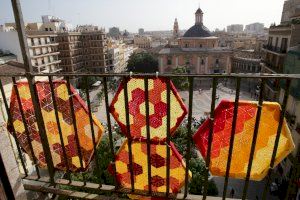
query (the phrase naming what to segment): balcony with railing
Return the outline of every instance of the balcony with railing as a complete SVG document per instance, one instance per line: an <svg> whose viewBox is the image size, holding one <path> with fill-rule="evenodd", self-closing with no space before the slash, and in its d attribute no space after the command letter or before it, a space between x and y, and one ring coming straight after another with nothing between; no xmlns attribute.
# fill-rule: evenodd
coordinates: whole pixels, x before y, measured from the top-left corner
<svg viewBox="0 0 300 200"><path fill-rule="evenodd" d="M15 159L25 190L58 199L146 199L151 197L162 199L224 199L228 198L255 199L294 199L298 189L299 177L299 151L295 147L293 139L285 118L291 83L300 79L300 75L292 74L224 74L220 73L210 74L167 74L101 73L35 73L29 59L29 50L25 39L24 24L20 15L20 5L17 0L12 0L26 73L11 74L0 72L0 81L1 103L3 121L2 132L8 138L5 146L15 153L10 156L1 149L0 166L0 193L8 199L15 199L14 191L17 187L9 183L9 176L19 176L18 172L11 175L9 168L5 170L4 165L8 160ZM282 82L285 91L282 103L270 102L266 101L265 86L270 79ZM278 164L296 150L296 156L287 179L278 182ZM243 83L249 79L253 79L260 83L255 97L242 90ZM72 83L72 79L79 79L80 86L76 90ZM3 78L10 78L12 83L5 85L1 84ZM224 87L223 81L231 83L231 88Z"/></svg>
<svg viewBox="0 0 300 200"><path fill-rule="evenodd" d="M271 46L273 45L264 44L263 46L263 50L264 49L268 51L276 53L280 55L285 55L287 53L287 49L286 49L279 47Z"/></svg>
<svg viewBox="0 0 300 200"><path fill-rule="evenodd" d="M10 90L0 82L0 87L6 111L8 132L12 140L12 147L17 154L17 158L25 189L38 192L51 193L60 197L107 199L112 197L121 199L126 194L133 198L133 195L187 199L212 198L211 195L217 195L225 198L231 196L231 189L235 188L235 198L271 198L270 187L273 183L277 164L294 148L285 120L285 108L291 82L300 79L299 75L216 74L212 75L180 74L86 74L82 73L72 74L40 74L28 73L26 74L0 74L0 77L12 77L12 85ZM285 95L282 105L265 101L264 86L270 78L285 81ZM249 78L261 80L258 101L244 101L249 99L241 90L241 84ZM87 85L77 94L69 80L75 76L87 83L92 76L101 82L96 91L102 93L95 98L95 89ZM218 85L226 78L235 84L235 93L227 92ZM196 86L198 81L211 83L211 90L203 90L201 97ZM283 194L294 195L294 180L292 175ZM176 79L189 82L187 91L177 91ZM236 98L230 101L222 99L230 93ZM95 110L93 105L96 98L102 105ZM207 104L205 111L199 111L198 104ZM31 84L31 79L37 79L42 77L44 81ZM58 76L63 76L66 80L52 80ZM217 181L219 193L212 189ZM26 78L16 82L15 76ZM202 99L210 93L210 99ZM257 193L248 192L257 189ZM264 152L264 156L259 155Z"/></svg>

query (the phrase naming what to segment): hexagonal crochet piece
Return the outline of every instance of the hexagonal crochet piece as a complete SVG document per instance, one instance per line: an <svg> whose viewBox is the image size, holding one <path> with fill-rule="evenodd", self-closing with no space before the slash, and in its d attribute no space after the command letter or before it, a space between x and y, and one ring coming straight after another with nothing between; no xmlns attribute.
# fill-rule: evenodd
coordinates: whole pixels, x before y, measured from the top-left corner
<svg viewBox="0 0 300 200"><path fill-rule="evenodd" d="M91 159L94 153L90 122L88 114L88 110L85 103L71 86L72 96L76 119L80 146L83 162L83 169L80 165L78 150L75 138L75 134L69 101L69 97L66 83L62 81L57 82L53 82L58 110L59 119L62 130L62 134L67 156L67 161L71 171L82 171L86 170ZM50 84L47 82L36 82L36 86L43 118L49 143L52 157L55 169L66 170L66 164L64 160L62 146L60 138L51 94ZM17 87L20 95L22 106L26 120L32 146L34 151L34 155L37 159L40 167L46 167L46 163L35 115L28 84L27 82L18 82ZM12 92L10 106L10 112L12 116L13 123L20 145L31 158L32 156L30 150L29 145L17 100L16 92L13 88ZM99 143L104 130L103 127L97 119L93 116L93 122L96 144ZM11 125L8 126L9 130Z"/></svg>
<svg viewBox="0 0 300 200"><path fill-rule="evenodd" d="M230 172L229 176L233 178L239 178L243 179L246 177L253 136L257 110L257 102L244 101L240 101L238 107L237 123L236 128ZM250 179L253 180L261 180L267 175L274 146L280 115L281 106L277 103L264 102L263 104L257 141L253 161ZM215 116L211 154L210 170L213 175L220 176L225 176L229 149L230 139L234 109L234 102L223 100L217 107L215 110ZM289 128L285 120L284 121L276 157L275 166L281 162L294 149L294 145ZM208 138L210 127L210 121L208 118L199 129L193 138L203 157L205 158L207 154L208 142Z"/></svg>
<svg viewBox="0 0 300 200"><path fill-rule="evenodd" d="M144 79L142 78L125 79L120 85L118 90L110 106L110 111L120 126L123 133L127 136L131 135L134 139L139 137L146 138L146 111ZM151 78L149 81L149 107L150 135L152 140L162 140L166 138L167 132L166 126L167 122L167 88L166 81L169 79L161 78ZM183 119L187 112L186 108L174 86L171 81L171 92L170 96L171 110L170 124L171 129L170 133L172 135ZM127 82L128 90L129 115L130 121L130 134L127 133L126 124L126 117L124 95L124 86Z"/></svg>
<svg viewBox="0 0 300 200"><path fill-rule="evenodd" d="M153 192L166 192L166 181L167 149L167 145L164 143L154 142L154 140L151 144L151 172L152 180L151 178ZM146 140L139 141L133 141L132 144L133 169L134 179L134 185L136 190L144 191L148 191L148 178L147 145ZM171 143L170 154L170 193L177 194L184 183L185 177L185 164L181 156L176 149L173 143ZM128 142L126 139L116 155L116 165L117 177L118 181L123 188L130 189L131 187L130 170L129 157L128 146ZM111 173L113 173L111 164L109 168ZM189 172L189 177L191 177L191 172Z"/></svg>

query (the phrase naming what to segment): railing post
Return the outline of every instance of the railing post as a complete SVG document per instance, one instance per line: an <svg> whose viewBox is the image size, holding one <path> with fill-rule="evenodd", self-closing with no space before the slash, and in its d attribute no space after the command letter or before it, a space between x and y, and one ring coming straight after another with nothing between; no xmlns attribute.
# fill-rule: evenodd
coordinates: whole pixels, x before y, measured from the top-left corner
<svg viewBox="0 0 300 200"><path fill-rule="evenodd" d="M0 156L0 173L1 171L0 176L0 188L2 184L5 193L5 197L10 200L14 200L15 199L13 191L9 181L9 179L6 172L4 164L2 158L1 153ZM1 199L1 195L0 197Z"/></svg>
<svg viewBox="0 0 300 200"><path fill-rule="evenodd" d="M39 103L38 95L36 90L34 77L30 74L33 72L33 68L31 63L29 51L23 18L20 2L19 0L11 0L15 19L16 27L18 33L19 41L23 58L24 65L26 73L26 79L27 77L30 92L34 109L35 116L37 121L38 128L40 137L41 137L42 145L45 156L46 161L48 168L51 183L54 184L54 167L50 149L48 140L47 136Z"/></svg>

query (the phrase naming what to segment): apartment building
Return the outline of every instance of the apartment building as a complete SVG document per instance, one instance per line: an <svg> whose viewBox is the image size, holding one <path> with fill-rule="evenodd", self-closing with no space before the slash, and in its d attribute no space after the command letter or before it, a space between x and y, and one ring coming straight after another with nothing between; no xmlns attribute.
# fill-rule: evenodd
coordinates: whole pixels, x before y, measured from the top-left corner
<svg viewBox="0 0 300 200"><path fill-rule="evenodd" d="M263 46L264 55L263 59L262 70L263 73L283 73L283 68L285 60L287 53L292 47L297 46L300 42L300 10L297 6L291 7L286 7L291 4L300 6L300 2L296 0L290 0L285 3L284 6L282 16L283 14L282 20L280 25L272 25L269 29L268 43ZM268 80L265 88L266 94L270 99L268 100L278 100L279 94L279 81L273 80ZM294 13L293 17L287 14L287 13ZM290 16L289 21L286 16Z"/></svg>
<svg viewBox="0 0 300 200"><path fill-rule="evenodd" d="M297 159L297 150L299 149L300 141L300 80L294 80L291 82L290 91L286 107L286 114L285 116L290 128L294 142L296 147L292 154L287 158L282 161L277 168L277 172L281 175L281 180L287 180L293 166L293 162L296 157ZM298 46L290 48L286 56L285 62L283 68L283 73L300 74L300 43ZM281 81L280 84L279 100L282 104L283 102L285 91L285 81ZM298 189L298 194L300 194L300 189Z"/></svg>
<svg viewBox="0 0 300 200"><path fill-rule="evenodd" d="M151 48L151 41L152 41L151 37L147 36L136 35L135 37L134 35L134 44L138 47L143 49L147 49Z"/></svg>
<svg viewBox="0 0 300 200"><path fill-rule="evenodd" d="M103 31L84 31L82 32L66 32L58 33L57 41L59 42L58 48L60 53L59 58L61 61L61 66L65 72L75 72L84 71L97 73L98 72L107 72L107 55L106 36Z"/></svg>
<svg viewBox="0 0 300 200"><path fill-rule="evenodd" d="M234 24L227 26L227 32L230 33L242 33L243 31L244 26L241 24Z"/></svg>
<svg viewBox="0 0 300 200"><path fill-rule="evenodd" d="M59 64L62 62L59 60L59 56L60 52L58 50L58 44L56 40L57 36L57 34L53 32L45 31L44 32L40 31L30 31L32 32L28 32L27 39L31 61L34 71L39 73L44 72L49 72L49 73L61 71Z"/></svg>
<svg viewBox="0 0 300 200"><path fill-rule="evenodd" d="M129 45L125 44L122 40L110 40L108 43L109 52L108 57L109 57L110 69L115 72L118 73L123 72L126 70L129 58L132 53L138 49L132 46L134 45Z"/></svg>

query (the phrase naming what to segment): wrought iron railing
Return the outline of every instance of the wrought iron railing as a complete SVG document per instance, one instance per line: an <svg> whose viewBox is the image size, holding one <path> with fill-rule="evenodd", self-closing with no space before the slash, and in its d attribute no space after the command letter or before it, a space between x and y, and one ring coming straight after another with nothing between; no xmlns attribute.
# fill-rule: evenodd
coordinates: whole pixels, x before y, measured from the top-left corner
<svg viewBox="0 0 300 200"><path fill-rule="evenodd" d="M214 114L217 95L217 87L218 83L225 79L232 79L236 84L235 102L228 158L224 186L222 195L224 200L228 196L227 192L231 162L233 152L234 134L236 130L238 106L240 101L241 83L246 79L259 79L261 83L258 101L256 118L248 167L244 184L242 198L246 200L248 190L252 165L260 121L262 105L266 97L264 93L264 87L267 79L279 79L285 82L285 91L274 147L267 178L265 180L265 184L264 193L259 197L266 200L271 180L271 176L275 163L275 159L282 127L284 120L290 85L293 80L300 79L300 75L266 74L214 74L210 75L204 74L140 74L136 75L127 73L121 74L87 74L83 73L79 74L0 74L0 78L7 77L12 77L13 88L16 92L17 100L20 108L22 107L20 98L15 77L23 77L28 79L29 83L29 88L32 88L32 101L36 117L38 126L48 171L47 176L39 166L38 160L34 156L32 157L35 169L33 173L29 173L28 168L22 154L22 149L20 145L14 129L11 132L15 140L18 157L23 174L24 185L25 189L39 192L52 193L58 195L80 198L96 197L101 199L106 198L113 193L120 194L135 194L183 199L193 199L197 197L189 194L188 187L189 180L188 173L191 158L192 130L193 101L194 97L194 82L201 79L210 80L212 84L211 107L209 117L210 123L214 124ZM140 191L136 190L134 184L131 185L131 189L123 189L116 180L114 185L106 185L102 183L87 182L84 178L79 181L72 179L72 176L81 173L71 173L66 165L67 170L63 173L55 170L41 112L40 104L38 98L38 92L34 84L30 82L33 78L42 77L46 77L51 90L56 121L59 122L57 105L54 94L53 77L65 77L67 84L72 119L74 123L75 134L77 134L76 125L76 121L69 77L79 77L87 81L88 76L98 77L102 79L102 88L104 95L105 110L107 121L107 133L109 137L110 152L115 159L115 150L114 139L112 133L112 124L109 110L108 85L108 81L112 78L126 79L137 77L144 77L144 82L146 106L147 142L148 149L150 149L149 102L149 89L148 82L150 78L161 77L167 78L167 80L185 77L189 80L188 110L186 142L186 155L184 155L186 166L184 189L177 196L173 196L170 192L169 186L171 181L170 176L170 144L171 138L170 131L167 131L167 136L166 143L169 148L167 148L166 193L162 193L152 192L151 185L151 174L150 155L148 150L148 175L149 187L147 191ZM207 198L207 192L209 180L209 170L213 138L213 128L211 128L209 134L207 155L205 159L206 167L205 183L203 187L203 199ZM293 170L291 174L289 187L286 198L291 199L295 194L294 187L297 183L297 178L299 174L299 152L294 160ZM0 87L8 119L8 124L12 124L12 118L6 92L0 81ZM170 127L170 117L172 109L170 105L170 83L168 80L167 85L167 127ZM129 150L130 176L132 184L134 182L134 169L132 165L132 153L130 147L134 138L128 138ZM127 131L130 132L129 120L128 95L127 85L124 85ZM90 122L92 123L92 115L90 97L90 90L87 86L84 91L86 98ZM101 160L95 159L95 167L92 169L101 174L102 173L100 168ZM93 126L91 126L94 148L95 153L99 150L95 142ZM25 114L21 110L22 120L25 125L25 132L29 134L26 126ZM61 142L63 142L62 129L59 123L57 123L58 131L60 135ZM67 159L64 144L62 144L64 159ZM33 148L30 141L28 141L32 154L34 155ZM82 166L82 157L78 148L81 168ZM71 189L62 189L62 186L71 186ZM80 143L77 135L76 144ZM29 135L27 139L30 140Z"/></svg>
<svg viewBox="0 0 300 200"><path fill-rule="evenodd" d="M0 79L7 77L11 77L17 101L16 102L20 109L21 119L23 123L29 146L28 149L32 156L34 172L29 171L24 158L22 149L13 126L13 122L10 110L12 109L7 101L7 95L3 85L0 81L0 88L5 108L8 118L8 125L12 125L10 131L14 138L15 142L21 169L24 188L28 190L75 198L98 199L110 199L113 194L139 194L148 196L174 198L181 199L197 199L200 197L189 194L188 188L189 178L188 172L191 160L191 154L192 138L193 132L191 128L193 108L194 81L197 79L210 79L212 87L210 107L210 112L208 112L208 121L211 126L208 137L208 146L205 159L205 175L203 189L201 193L204 199L208 198L209 170L212 152L214 116L215 107L217 96L217 85L221 80L228 79L232 79L236 84L235 91L234 112L233 116L228 158L226 164L226 170L224 187L222 196L224 200L227 196L229 177L233 153L234 135L238 118L237 115L242 81L246 79L257 79L261 80L255 123L248 165L243 188L242 198L246 200L248 191L254 155L256 146L262 108L264 100L264 87L267 79L279 79L285 81L285 94L280 113L279 122L267 176L263 194L258 194L263 199L267 198L268 190L271 180L271 176L275 163L275 158L279 143L289 92L290 83L295 79L300 79L300 75L286 75L278 74L274 75L264 74L161 74L139 74L144 80L146 107L145 105L146 116L148 179L148 188L146 192L137 190L134 184L134 175L135 171L132 161L132 152L131 145L134 138L128 137L129 176L132 182L130 189L125 189L121 187L117 180L114 185L105 185L102 181L98 182L89 182L82 173L71 173L70 168L66 162L66 170L62 173L55 168L52 157L38 95L39 93L35 80L38 77L46 77L50 86L50 92L53 100L53 104L58 132L61 142L63 142L63 131L58 119L57 106L55 102L53 81L54 77L65 77L68 93L67 98L69 102L72 121L74 126L75 140L77 147L79 142L77 130L77 123L74 111L73 93L71 88L70 81L75 76L86 80L89 77L94 76L102 79L103 88L105 103L105 112L107 120L107 126L106 130L109 138L108 143L110 151L112 155L112 166L116 181L117 177L115 166L115 149L112 125L109 109L108 80L111 78L129 79L137 76L128 73L120 74L111 74L101 73L87 74L83 73L71 74L56 73L48 74L34 74L30 58L26 36L24 23L19 0L12 0L12 6L14 13L26 74L0 74ZM166 192L154 192L152 186L151 166L149 160L150 144L149 117L150 113L148 97L149 93L149 79L154 77L164 77L167 82L166 102L167 108L167 135L165 143L167 151L166 154ZM184 187L180 193L175 197L170 191L170 185L173 181L170 177L170 143L172 138L170 134L170 121L172 109L170 105L170 79L174 78L187 78L189 83L188 114L186 140L186 153L184 158L186 163L184 183ZM15 77L23 77L27 79L30 94L33 106L33 113L36 119L36 125L41 142L44 155L47 172L41 169L39 165L40 160L35 157L26 124L26 114L22 110L22 104ZM299 167L299 159L300 151L298 150L297 157L293 159L294 165L291 172L286 197L286 199L293 199L296 194L297 184L300 172ZM130 134L130 125L127 84L124 85L124 99L126 111L126 129ZM5 171L1 170L0 176L1 180L5 184L5 189L8 199L14 199L9 186ZM89 88L87 87L84 92L87 99L89 122L92 123L91 106ZM96 158L94 170L100 176L102 172L99 166L104 163ZM95 139L93 126L91 126L93 145L93 150L98 151L100 147L95 144ZM78 147L78 153L81 169L83 164L81 151ZM66 154L66 150L62 144L62 151L63 159L67 159ZM73 177L78 175L83 175L80 180ZM0 159L0 166L2 166L2 159Z"/></svg>

